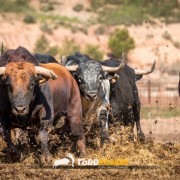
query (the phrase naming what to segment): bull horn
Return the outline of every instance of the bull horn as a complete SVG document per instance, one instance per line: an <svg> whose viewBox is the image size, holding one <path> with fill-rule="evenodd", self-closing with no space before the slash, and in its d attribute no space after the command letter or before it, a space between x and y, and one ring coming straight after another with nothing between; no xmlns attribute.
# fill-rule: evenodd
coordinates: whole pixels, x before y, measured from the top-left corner
<svg viewBox="0 0 180 180"><path fill-rule="evenodd" d="M102 65L103 72L104 71L108 71L106 72L114 73L123 68L124 68L125 64L125 57L123 52L122 54L122 58L121 62L118 67L111 67Z"/></svg>
<svg viewBox="0 0 180 180"><path fill-rule="evenodd" d="M155 59L154 62L150 70L146 70L138 69L136 70L135 68L135 74L138 75L146 75L152 73L154 71L156 63Z"/></svg>
<svg viewBox="0 0 180 180"><path fill-rule="evenodd" d="M61 63L62 67L63 66L70 71L76 71L78 69L78 65L68 65L66 66L67 57L66 56L62 56Z"/></svg>
<svg viewBox="0 0 180 180"><path fill-rule="evenodd" d="M43 75L50 78L54 80L58 78L58 77L53 71L43 67L36 66L35 69L37 74Z"/></svg>
<svg viewBox="0 0 180 180"><path fill-rule="evenodd" d="M1 48L1 55L2 55L4 51L4 46L2 41Z"/></svg>
<svg viewBox="0 0 180 180"><path fill-rule="evenodd" d="M72 65L68 66L66 66L64 67L70 71L76 71L78 69L78 65Z"/></svg>
<svg viewBox="0 0 180 180"><path fill-rule="evenodd" d="M5 73L6 67L0 67L0 75L4 75Z"/></svg>
<svg viewBox="0 0 180 180"><path fill-rule="evenodd" d="M64 67L67 60L67 57L66 56L62 56L61 63L62 67L63 65Z"/></svg>

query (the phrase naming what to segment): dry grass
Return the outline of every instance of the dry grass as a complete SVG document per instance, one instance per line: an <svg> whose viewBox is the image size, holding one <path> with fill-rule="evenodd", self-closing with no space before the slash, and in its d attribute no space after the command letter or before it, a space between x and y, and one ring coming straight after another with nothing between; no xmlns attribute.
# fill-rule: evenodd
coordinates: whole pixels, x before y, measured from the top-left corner
<svg viewBox="0 0 180 180"><path fill-rule="evenodd" d="M5 148L5 143L0 140L1 144L0 149L2 152L0 155L0 178L9 179L85 179L129 179L179 179L180 175L180 144L174 144L170 142L163 144L154 144L153 140L147 139L146 143L142 144L136 141L133 143L128 141L128 138L126 130L123 130L119 124L115 124L112 128L111 126L110 136L113 143L104 145L101 149L99 143L99 130L98 126L95 122L92 126L91 130L86 133L87 139L87 158L98 159L102 158L113 159L127 159L130 165L146 166L155 165L160 168L151 168L117 169L56 169L52 169L51 166L44 166L42 169L39 165L39 159L38 154L26 147L22 150L25 155L24 161L20 163L12 163ZM77 159L77 155L72 142L73 138L67 134L61 133L58 135L50 135L50 151L52 152L54 159L59 159L64 157L67 152L75 153L73 154Z"/></svg>

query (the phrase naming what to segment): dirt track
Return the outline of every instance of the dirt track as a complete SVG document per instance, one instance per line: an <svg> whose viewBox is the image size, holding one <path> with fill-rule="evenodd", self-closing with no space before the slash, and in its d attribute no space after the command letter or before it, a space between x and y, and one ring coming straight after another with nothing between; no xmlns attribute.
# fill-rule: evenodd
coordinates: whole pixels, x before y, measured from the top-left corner
<svg viewBox="0 0 180 180"><path fill-rule="evenodd" d="M76 169L69 168L61 169L52 169L52 166L45 166L42 168L39 167L38 160L38 156L36 156L34 152L27 150L24 161L20 163L12 163L8 155L8 151L6 150L4 142L0 139L0 163L0 179L129 179L170 179L176 180L180 178L180 143L178 143L179 139L180 126L180 119L176 120L174 126L174 120L170 119L164 120L159 120L155 123L153 123L153 129L152 134L149 134L151 121L146 120L142 120L142 127L147 137L148 136L156 137L152 142L149 138L145 144L141 144L137 142L132 143L127 141L127 137L123 135L118 128L112 129L111 137L115 137L117 141L113 144L108 144L102 148L99 149L97 145L98 139L96 136L98 135L98 128L95 127L89 135L91 138L87 140L87 158L91 158L124 159L128 159L129 165L146 166L141 168L127 169L89 169L91 168L83 169L80 168ZM63 158L67 152L72 152L70 147L73 142L60 143L55 137L54 140L50 142L51 148L51 152L52 152L54 144L58 142L60 146L58 148L58 152L52 154L55 159ZM161 140L165 141L167 143L154 143ZM159 166L154 168L148 168L152 165ZM78 157L73 153L76 159ZM23 148L22 151L26 151Z"/></svg>
<svg viewBox="0 0 180 180"><path fill-rule="evenodd" d="M150 120L141 120L141 122L142 128L147 137L152 137L155 142L176 142L180 143L180 117L174 117L176 118L162 119L158 118Z"/></svg>

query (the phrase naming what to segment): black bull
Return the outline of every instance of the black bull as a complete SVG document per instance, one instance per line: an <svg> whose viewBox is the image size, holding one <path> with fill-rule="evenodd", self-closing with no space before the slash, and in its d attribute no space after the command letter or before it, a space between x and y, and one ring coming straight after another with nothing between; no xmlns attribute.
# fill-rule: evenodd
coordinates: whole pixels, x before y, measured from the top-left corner
<svg viewBox="0 0 180 180"><path fill-rule="evenodd" d="M96 110L97 105L100 101L100 106L98 109L98 118L101 129L101 137L102 143L106 140L108 140L108 126L109 108L111 103L112 108L112 112L113 116L124 122L125 125L130 125L133 133L134 122L136 122L137 130L138 135L140 139L144 139L144 135L141 129L140 122L140 102L137 88L135 82L140 79L144 75L153 72L155 66L155 62L150 70L134 70L126 65L124 66L124 54L122 57L121 61L115 60L108 60L100 62L97 62L89 58L88 56L77 53L75 55L69 56L65 59L62 59L62 62L65 67L70 70L78 83L81 94L82 104L83 108L83 112L85 116L92 113L94 108ZM102 70L102 67L117 67L121 65L125 68L114 69L114 71ZM110 82L116 82L111 84Z"/></svg>
<svg viewBox="0 0 180 180"><path fill-rule="evenodd" d="M144 140L144 134L142 131L140 123L140 106L141 106L139 98L138 91L136 84L136 81L140 79L144 74L148 74L154 71L155 65L155 61L151 69L152 70L145 71L147 70L135 70L126 65L125 66L122 71L118 71L117 73L119 77L115 83L111 83L110 94L110 101L112 108L112 116L116 119L122 122L123 122L124 125L132 127L130 128L131 132L130 136L133 140L134 138L133 129L134 125L134 121L136 123L137 131L138 136L139 140ZM118 66L120 62L118 60L110 59L102 62L101 63L101 64L110 66L114 67Z"/></svg>

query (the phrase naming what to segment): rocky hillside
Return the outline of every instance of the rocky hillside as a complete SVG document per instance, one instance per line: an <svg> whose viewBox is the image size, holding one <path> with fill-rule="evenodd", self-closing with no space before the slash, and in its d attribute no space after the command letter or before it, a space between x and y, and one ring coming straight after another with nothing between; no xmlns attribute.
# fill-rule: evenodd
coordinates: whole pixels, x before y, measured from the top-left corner
<svg viewBox="0 0 180 180"><path fill-rule="evenodd" d="M172 22L168 24L156 18L144 20L139 24L126 24L121 25L117 24L113 25L103 24L102 21L98 20L99 15L103 12L102 8L94 10L92 8L91 0L71 0L67 1L63 0L54 0L48 1L38 0L40 1L31 0L29 4L16 11L14 10L6 10L0 9L1 12L0 17L1 26L0 31L0 42L4 43L5 47L10 48L15 48L20 45L25 47L34 52L36 44L39 38L43 35L47 38L49 47L63 47L65 39L71 40L81 48L81 50L85 49L86 45L90 44L99 46L99 48L103 53L105 59L110 51L108 45L109 35L117 28L123 29L124 28L128 29L130 35L135 41L135 49L131 50L128 55L129 63L132 67L148 67L154 59L157 61L157 69L163 72L170 71L178 72L180 65L180 56L179 52L180 48L180 37L179 35L180 23ZM104 8L115 7L118 5L109 5ZM21 5L25 2L22 0ZM60 58L61 54L56 58ZM8 9L12 8L10 5Z"/></svg>

